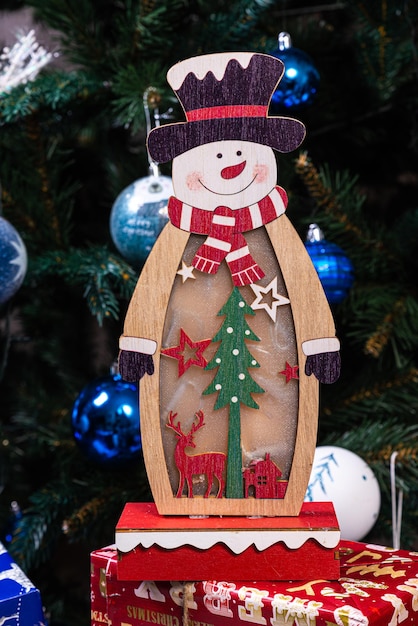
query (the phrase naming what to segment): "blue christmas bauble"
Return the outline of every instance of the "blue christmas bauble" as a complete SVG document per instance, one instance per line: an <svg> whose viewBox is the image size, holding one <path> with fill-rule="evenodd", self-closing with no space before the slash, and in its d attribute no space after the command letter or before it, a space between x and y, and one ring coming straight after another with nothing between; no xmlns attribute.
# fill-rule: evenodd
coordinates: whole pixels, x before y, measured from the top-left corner
<svg viewBox="0 0 418 626"><path fill-rule="evenodd" d="M10 505L10 512L9 517L3 530L1 538L6 547L10 544L13 539L15 533L19 527L19 523L20 523L23 517L23 513L17 501L12 501Z"/></svg>
<svg viewBox="0 0 418 626"><path fill-rule="evenodd" d="M72 414L72 427L75 440L79 447L89 460L110 467L120 467L139 457L141 446L138 392L138 385L123 381L119 374L115 374L100 378L86 385L77 398L74 404Z"/></svg>
<svg viewBox="0 0 418 626"><path fill-rule="evenodd" d="M290 36L286 33L279 34L279 43L278 48L270 53L272 55L282 60L285 66L285 70L282 78L273 94L270 105L270 109L273 114L280 113L287 110L299 110L311 105L315 99L319 86L320 76L311 57L303 51L297 48L291 47Z"/></svg>
<svg viewBox="0 0 418 626"><path fill-rule="evenodd" d="M136 268L140 268L147 258L157 238L168 219L167 203L169 198L173 193L172 182L170 177L159 175L150 175L136 181L123 190L116 199L111 210L110 221L110 230L113 242L123 257Z"/></svg>
<svg viewBox="0 0 418 626"><path fill-rule="evenodd" d="M321 283L329 303L334 304L340 303L348 294L354 280L354 268L350 260L339 246L324 239L322 232L316 224L311 224L309 228L307 240L305 243L306 248L319 277Z"/></svg>
<svg viewBox="0 0 418 626"><path fill-rule="evenodd" d="M20 236L14 227L5 219L0 216L0 306L8 301L19 289L25 277L27 268L27 254L25 246Z"/></svg>

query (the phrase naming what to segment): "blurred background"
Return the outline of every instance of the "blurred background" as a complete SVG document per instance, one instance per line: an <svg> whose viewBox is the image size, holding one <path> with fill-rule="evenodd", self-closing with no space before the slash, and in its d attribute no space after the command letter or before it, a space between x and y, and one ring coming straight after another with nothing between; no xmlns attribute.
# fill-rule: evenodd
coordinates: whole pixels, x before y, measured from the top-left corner
<svg viewBox="0 0 418 626"><path fill-rule="evenodd" d="M286 73L271 101L270 112L303 120L308 136L298 152L278 156L279 182L289 193L288 216L305 242L330 302L342 348L342 376L336 384L321 387L319 446L351 450L377 478L381 503L377 520L365 518L365 540L417 550L418 434L418 98L417 1L322 2L318 4L296 0L14 0L0 3L0 263L0 536L7 549L41 591L50 626L89 624L89 552L114 542L114 528L126 501L150 500L138 433L138 389L121 381L114 369L125 312L142 266L166 219L165 205L170 194L170 163L151 172L144 139L150 126L183 119L183 113L165 79L169 66L184 58L215 51L255 51L274 54L285 61ZM392 504L403 496L402 524L394 523ZM352 525L369 512L351 506ZM347 483L336 484L337 497L348 500ZM354 474L348 460L344 480ZM363 489L352 479L354 491Z"/></svg>

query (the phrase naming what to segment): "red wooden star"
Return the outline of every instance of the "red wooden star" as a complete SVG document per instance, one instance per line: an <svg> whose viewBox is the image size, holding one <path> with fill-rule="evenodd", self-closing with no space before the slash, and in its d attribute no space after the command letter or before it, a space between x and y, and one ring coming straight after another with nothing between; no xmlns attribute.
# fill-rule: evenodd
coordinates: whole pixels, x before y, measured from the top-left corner
<svg viewBox="0 0 418 626"><path fill-rule="evenodd" d="M286 366L285 370L280 371L280 375L281 374L286 376L286 384L292 379L299 379L298 372L299 367L298 365L292 366L286 361Z"/></svg>
<svg viewBox="0 0 418 626"><path fill-rule="evenodd" d="M174 358L178 360L178 375L181 376L193 365L204 368L207 364L207 360L203 356L203 352L211 342L211 339L193 342L183 329L180 329L180 342L178 346L162 349L161 353L167 356ZM190 350L195 350L194 354L190 356Z"/></svg>

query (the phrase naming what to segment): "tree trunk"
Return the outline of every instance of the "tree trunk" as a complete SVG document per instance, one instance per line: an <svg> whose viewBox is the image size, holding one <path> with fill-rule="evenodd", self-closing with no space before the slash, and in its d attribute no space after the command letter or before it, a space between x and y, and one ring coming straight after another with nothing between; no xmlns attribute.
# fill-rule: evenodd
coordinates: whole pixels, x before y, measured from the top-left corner
<svg viewBox="0 0 418 626"><path fill-rule="evenodd" d="M241 425L240 402L232 403L231 401L230 406L229 415L228 450L226 488L226 498L243 498L242 456L241 445Z"/></svg>

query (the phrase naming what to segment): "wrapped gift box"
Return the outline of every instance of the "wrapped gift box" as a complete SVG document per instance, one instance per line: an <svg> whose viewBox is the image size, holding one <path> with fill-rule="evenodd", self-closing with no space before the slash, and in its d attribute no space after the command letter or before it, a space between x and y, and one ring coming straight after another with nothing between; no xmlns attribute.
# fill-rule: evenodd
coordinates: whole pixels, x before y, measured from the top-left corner
<svg viewBox="0 0 418 626"><path fill-rule="evenodd" d="M91 626L107 624L114 626L147 626L154 623L164 626L237 626L247 622L269 626L404 626L418 624L418 553L399 550L395 551L385 547L354 542L342 541L340 545L341 575L338 581L318 579L303 581L298 580L285 582L227 581L166 582L156 581L121 581L117 579L118 552L115 545L93 552L91 556Z"/></svg>
<svg viewBox="0 0 418 626"><path fill-rule="evenodd" d="M7 626L44 626L45 622L40 593L16 563L15 564L4 546L0 542L0 624L4 624Z"/></svg>
<svg viewBox="0 0 418 626"><path fill-rule="evenodd" d="M338 579L340 574L338 548L340 540L340 532L332 502L304 503L299 517L215 517L161 516L153 503L127 503L116 527L116 543L119 553L118 578L122 580L140 580L147 578L162 580L201 580L225 578L231 580L287 580L297 575L300 579L315 578Z"/></svg>

